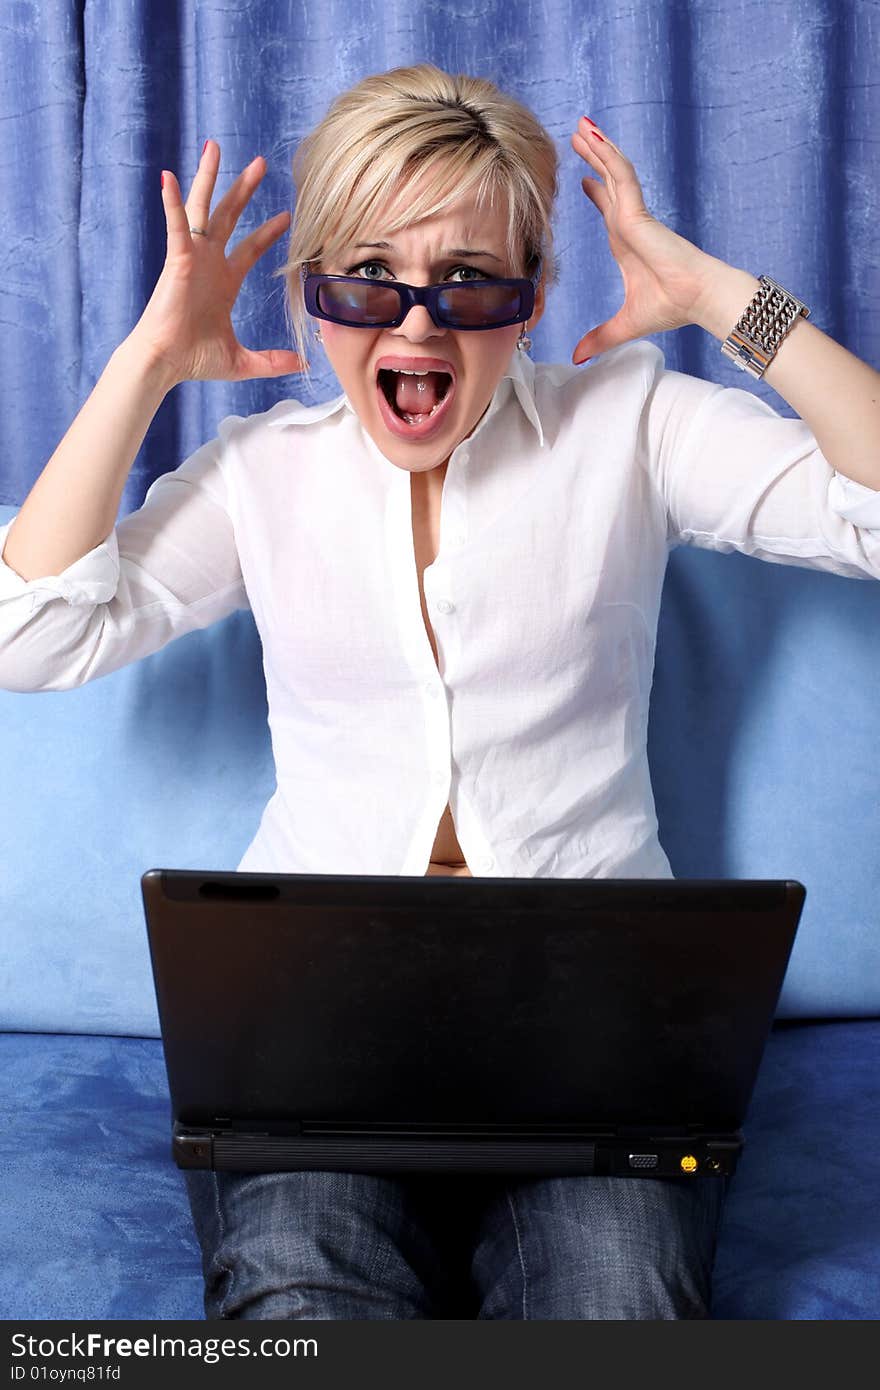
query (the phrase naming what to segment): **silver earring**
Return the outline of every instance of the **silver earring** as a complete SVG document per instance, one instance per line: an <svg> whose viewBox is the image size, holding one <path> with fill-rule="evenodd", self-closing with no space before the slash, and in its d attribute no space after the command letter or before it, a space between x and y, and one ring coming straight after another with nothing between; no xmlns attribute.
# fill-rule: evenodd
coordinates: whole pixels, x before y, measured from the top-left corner
<svg viewBox="0 0 880 1390"><path fill-rule="evenodd" d="M518 340L516 346L519 351L528 351L532 345L532 339L527 335L525 327L524 327Z"/></svg>

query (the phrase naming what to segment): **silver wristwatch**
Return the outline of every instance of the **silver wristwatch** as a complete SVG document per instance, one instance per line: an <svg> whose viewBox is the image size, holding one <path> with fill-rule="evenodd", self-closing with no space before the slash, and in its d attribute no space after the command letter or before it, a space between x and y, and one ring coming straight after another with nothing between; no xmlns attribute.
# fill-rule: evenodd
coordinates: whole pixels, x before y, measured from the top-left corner
<svg viewBox="0 0 880 1390"><path fill-rule="evenodd" d="M761 275L759 288L721 347L721 351L739 367L757 379L761 378L776 354L781 343L799 317L809 318L810 311L807 306L766 275Z"/></svg>

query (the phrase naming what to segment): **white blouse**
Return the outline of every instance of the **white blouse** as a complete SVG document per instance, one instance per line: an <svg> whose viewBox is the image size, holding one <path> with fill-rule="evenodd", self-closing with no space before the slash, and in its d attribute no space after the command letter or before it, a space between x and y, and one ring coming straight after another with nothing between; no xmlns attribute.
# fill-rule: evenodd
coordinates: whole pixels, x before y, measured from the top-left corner
<svg viewBox="0 0 880 1390"><path fill-rule="evenodd" d="M804 422L782 416L752 394L665 369L662 351L643 340L607 352L586 369L534 362L516 352L478 427L452 453L443 487L439 552L422 580L440 663L435 665L421 610L413 539L409 474L388 461L367 435L345 395L314 408L289 400L253 416L224 418L214 439L152 485L141 508L125 517L103 543L58 575L26 581L0 561L0 686L17 691L62 690L104 675L240 608L251 607L261 639L277 785L239 870L424 876L447 801L465 861L475 875L514 877L672 877L659 837L645 747L658 614L668 552L683 543L862 578L880 578L880 494L834 473Z"/></svg>

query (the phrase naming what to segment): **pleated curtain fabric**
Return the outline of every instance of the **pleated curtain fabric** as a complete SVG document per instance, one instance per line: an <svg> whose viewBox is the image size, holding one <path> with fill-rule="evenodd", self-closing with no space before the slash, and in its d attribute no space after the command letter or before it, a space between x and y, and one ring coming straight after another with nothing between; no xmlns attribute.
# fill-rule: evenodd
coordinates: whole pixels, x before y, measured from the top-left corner
<svg viewBox="0 0 880 1390"><path fill-rule="evenodd" d="M116 347L136 323L162 267L165 245L159 171L173 168L186 192L206 136L222 145L218 198L253 155L264 154L269 170L240 227L240 234L295 202L289 164L299 140L322 117L334 96L367 74L421 61L490 78L530 106L555 138L562 163L556 232L562 274L532 340L536 360L567 362L580 335L615 311L623 296L600 216L581 190L582 163L570 147L570 134L582 112L601 124L635 163L651 212L702 248L738 266L779 279L812 307L812 321L874 366L880 366L880 95L880 11L872 0L728 0L638 0L624 7L610 0L454 0L87 0L11 0L0 8L0 335L0 504L19 505ZM212 436L223 415L261 410L291 395L315 404L340 390L319 348L314 349L315 388L295 377L243 383L184 384L166 398L132 470L120 514L139 506L150 482ZM288 346L281 281L268 275L284 259L283 239L247 277L236 313L240 336L252 346ZM744 380L703 330L692 327L656 337L669 366L738 387ZM750 386L784 413L790 413L768 385Z"/></svg>

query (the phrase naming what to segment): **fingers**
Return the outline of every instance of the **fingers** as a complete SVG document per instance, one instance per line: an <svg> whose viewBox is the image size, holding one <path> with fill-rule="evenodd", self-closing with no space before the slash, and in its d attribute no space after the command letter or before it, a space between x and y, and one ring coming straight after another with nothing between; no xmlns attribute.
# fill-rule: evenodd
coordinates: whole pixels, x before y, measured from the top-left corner
<svg viewBox="0 0 880 1390"><path fill-rule="evenodd" d="M193 248L190 227L198 227L225 246L231 236L244 209L266 172L265 159L259 155L244 168L211 214L210 207L220 163L220 150L215 141L207 140L185 204L176 177L168 170L163 171L163 204L166 215L169 254L185 254ZM243 241L229 260L240 260L244 274L267 248L286 228L290 214L278 214L285 221L279 222L274 218Z"/></svg>
<svg viewBox="0 0 880 1390"><path fill-rule="evenodd" d="M220 149L216 142L209 139L205 144L196 174L191 184L185 204L181 201L179 185L174 178L176 197L172 196L165 207L181 205L188 235L190 226L199 227L223 245L228 241L243 210L267 170L263 156L257 156L241 172L211 214L211 205L220 163ZM182 216L175 216L175 228L179 231L183 225ZM176 248L182 250L182 244Z"/></svg>
<svg viewBox="0 0 880 1390"><path fill-rule="evenodd" d="M219 161L219 147L213 142L207 141L199 169L192 183L188 203L184 206L177 177L166 169L162 174L162 196L168 236L168 255L192 255L194 240L190 228L194 226L204 227L213 240L226 245L243 210L265 173L265 160L259 155L244 169L211 215L209 209ZM285 210L269 219L243 239L227 259L227 263L242 282L248 272L269 247L283 235L290 225L291 213Z"/></svg>
<svg viewBox="0 0 880 1390"><path fill-rule="evenodd" d="M211 218L211 234L224 245L228 242L244 209L266 172L266 162L262 156L257 156L241 172L225 195L217 205Z"/></svg>
<svg viewBox="0 0 880 1390"><path fill-rule="evenodd" d="M572 365L578 365L633 339L632 323L627 320L626 310L622 307L613 317L591 330L580 339L572 355Z"/></svg>
<svg viewBox="0 0 880 1390"><path fill-rule="evenodd" d="M210 215L210 203L219 165L220 152L217 144L209 140L205 145L199 167L190 187L186 203L184 204L179 183L175 175L166 169L162 174L162 192L168 237L168 255L186 255L192 253L192 237L190 225L208 230Z"/></svg>
<svg viewBox="0 0 880 1390"><path fill-rule="evenodd" d="M220 157L219 145L209 139L205 144L196 174L191 184L185 205L189 224L207 230L210 218L210 204L219 167Z"/></svg>
<svg viewBox="0 0 880 1390"><path fill-rule="evenodd" d="M593 191L586 186L588 182L596 186L597 180L587 180L581 181L585 192L604 214L620 200L626 213L646 210L641 187L633 164L604 131L600 131L587 117L583 116L571 138L572 147L604 178L605 203L593 195Z"/></svg>
<svg viewBox="0 0 880 1390"><path fill-rule="evenodd" d="M610 212L611 202L609 195L604 185L600 180L584 177L581 181L583 190L604 217Z"/></svg>
<svg viewBox="0 0 880 1390"><path fill-rule="evenodd" d="M241 349L240 368L242 379L275 377L303 371L306 364L299 354L286 350L277 349L261 350Z"/></svg>
<svg viewBox="0 0 880 1390"><path fill-rule="evenodd" d="M242 280L261 256L288 230L292 216L288 210L277 214L268 220L242 240L227 258L229 265Z"/></svg>
<svg viewBox="0 0 880 1390"><path fill-rule="evenodd" d="M612 163L616 147L611 146L611 142L585 117L581 117L578 126L571 139L573 149L608 181L609 190L613 191L615 177Z"/></svg>
<svg viewBox="0 0 880 1390"><path fill-rule="evenodd" d="M604 163L613 171L619 160L626 166L629 162L623 153L606 132L598 127L589 117L581 116L576 133L584 140L588 148L596 154L600 161Z"/></svg>
<svg viewBox="0 0 880 1390"><path fill-rule="evenodd" d="M189 221L183 204L179 185L175 176L170 170L163 170L162 175L162 200L166 219L167 237L167 253L169 257L191 254L192 248L192 238L189 229Z"/></svg>

